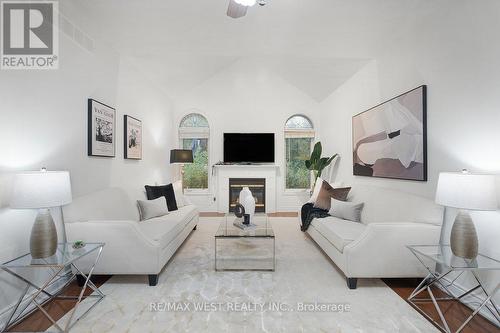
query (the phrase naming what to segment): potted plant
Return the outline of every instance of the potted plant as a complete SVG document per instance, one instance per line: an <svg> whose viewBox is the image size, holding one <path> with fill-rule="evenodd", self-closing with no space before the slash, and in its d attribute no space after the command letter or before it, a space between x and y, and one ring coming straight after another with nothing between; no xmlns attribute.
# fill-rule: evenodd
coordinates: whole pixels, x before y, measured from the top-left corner
<svg viewBox="0 0 500 333"><path fill-rule="evenodd" d="M314 177L313 189L317 180L321 176L323 169L330 165L334 158L338 157L338 153L330 157L321 157L322 151L322 146L321 142L317 142L315 145L310 157L310 159L305 161L305 165L309 170L313 171Z"/></svg>

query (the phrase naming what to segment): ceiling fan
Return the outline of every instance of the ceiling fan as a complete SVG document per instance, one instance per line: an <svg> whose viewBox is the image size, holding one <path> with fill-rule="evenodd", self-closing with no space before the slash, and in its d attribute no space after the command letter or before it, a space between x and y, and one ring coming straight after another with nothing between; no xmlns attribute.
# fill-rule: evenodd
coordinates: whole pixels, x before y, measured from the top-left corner
<svg viewBox="0 0 500 333"><path fill-rule="evenodd" d="M254 6L257 2L260 6L264 6L267 4L267 0L230 0L227 12L227 16L234 18L239 18L245 16L247 12L248 8Z"/></svg>

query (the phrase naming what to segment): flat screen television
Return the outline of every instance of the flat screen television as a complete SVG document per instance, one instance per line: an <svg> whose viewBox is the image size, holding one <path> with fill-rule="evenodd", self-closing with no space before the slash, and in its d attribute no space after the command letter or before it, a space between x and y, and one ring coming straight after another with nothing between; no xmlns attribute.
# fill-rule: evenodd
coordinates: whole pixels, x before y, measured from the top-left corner
<svg viewBox="0 0 500 333"><path fill-rule="evenodd" d="M224 133L224 163L275 163L275 144L274 133Z"/></svg>

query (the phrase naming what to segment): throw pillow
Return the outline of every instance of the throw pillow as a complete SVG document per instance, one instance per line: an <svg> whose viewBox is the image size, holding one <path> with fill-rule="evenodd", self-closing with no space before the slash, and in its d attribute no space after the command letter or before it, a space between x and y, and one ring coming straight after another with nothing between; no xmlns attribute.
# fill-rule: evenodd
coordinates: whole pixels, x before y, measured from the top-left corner
<svg viewBox="0 0 500 333"><path fill-rule="evenodd" d="M172 184L177 205L178 208L184 207L186 204L184 197L182 186L182 182L181 181L177 181Z"/></svg>
<svg viewBox="0 0 500 333"><path fill-rule="evenodd" d="M166 200L167 206L169 211L174 211L178 209L172 183L167 185L157 186L152 186L146 185L145 187L146 191L147 199L150 200L156 199L163 196Z"/></svg>
<svg viewBox="0 0 500 333"><path fill-rule="evenodd" d="M331 207L331 198L333 198L342 201L346 201L348 194L351 189L350 187L338 188L334 188L329 184L325 181L323 181L321 187L320 191L316 200L314 203L314 208L317 208L329 211Z"/></svg>
<svg viewBox="0 0 500 333"><path fill-rule="evenodd" d="M164 198L160 196L159 198L147 201L139 200L137 202L140 214L141 221L147 220L152 218L166 215L169 212Z"/></svg>
<svg viewBox="0 0 500 333"><path fill-rule="evenodd" d="M321 189L322 184L323 180L322 178L318 177L315 184L311 197L308 202L308 203L312 203L314 204L317 199L318 196Z"/></svg>
<svg viewBox="0 0 500 333"><path fill-rule="evenodd" d="M313 205L316 201L322 186L322 184L324 180L320 177L318 177L313 190L312 194L310 198L307 202L309 203L313 203ZM331 184L331 186L335 188L339 188L343 186L342 182L336 182Z"/></svg>
<svg viewBox="0 0 500 333"><path fill-rule="evenodd" d="M329 211L329 215L339 218L355 222L361 222L361 213L365 203L357 203L341 201L331 198L331 207Z"/></svg>

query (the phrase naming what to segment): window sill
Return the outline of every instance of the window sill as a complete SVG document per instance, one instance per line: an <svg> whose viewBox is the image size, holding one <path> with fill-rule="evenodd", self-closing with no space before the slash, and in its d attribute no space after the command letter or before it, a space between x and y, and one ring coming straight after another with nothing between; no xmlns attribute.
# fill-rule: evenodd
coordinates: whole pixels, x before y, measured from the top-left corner
<svg viewBox="0 0 500 333"><path fill-rule="evenodd" d="M293 196L303 195L307 195L308 196L310 192L310 189L285 189L284 191L284 195Z"/></svg>
<svg viewBox="0 0 500 333"><path fill-rule="evenodd" d="M184 191L184 195L189 196L203 196L212 195L210 191L207 189L185 189Z"/></svg>

